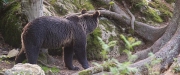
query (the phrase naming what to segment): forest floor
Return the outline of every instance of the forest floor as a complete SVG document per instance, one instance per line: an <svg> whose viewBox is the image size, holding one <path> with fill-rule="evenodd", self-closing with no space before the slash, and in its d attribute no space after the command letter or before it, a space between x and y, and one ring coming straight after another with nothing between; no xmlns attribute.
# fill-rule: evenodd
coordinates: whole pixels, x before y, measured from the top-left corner
<svg viewBox="0 0 180 75"><path fill-rule="evenodd" d="M60 75L70 75L79 71L68 70L64 65L63 60L62 62L62 57L57 56L53 56L54 58L58 60L53 66L59 67L60 69L61 70L57 73L55 74ZM0 60L0 71L4 71L4 70L12 68L14 65L14 58L6 60ZM96 63L100 64L104 62L102 61L95 60L91 60L88 62L90 66L91 67L96 66L92 63ZM127 57L126 55L122 55L116 58L117 59L121 62L125 61ZM79 72L80 71L83 70L83 69L76 59L74 59L73 62L74 65L80 68Z"/></svg>
<svg viewBox="0 0 180 75"><path fill-rule="evenodd" d="M57 60L55 64L54 62L54 66L58 67L60 68L60 72L59 70L58 75L70 75L74 73L78 72L78 71L77 71L68 70L64 65L62 57L58 56L52 56L56 59L54 60ZM16 58L12 58L8 59L2 60L0 58L0 75L1 75L2 71L6 71L4 70L9 69L13 67L15 63L14 64L14 59ZM3 39L1 35L0 36L0 56L5 55L9 54L8 53L8 51L12 50L13 48L7 44L5 44ZM88 62L90 66L91 67L96 66L92 63L98 63L100 64L104 62L102 61L95 60L91 60ZM115 59L119 60L121 62L125 61L127 57L125 54L123 54ZM80 68L80 69L79 71L80 71L83 70L83 69L76 59L74 59L73 62L74 65Z"/></svg>

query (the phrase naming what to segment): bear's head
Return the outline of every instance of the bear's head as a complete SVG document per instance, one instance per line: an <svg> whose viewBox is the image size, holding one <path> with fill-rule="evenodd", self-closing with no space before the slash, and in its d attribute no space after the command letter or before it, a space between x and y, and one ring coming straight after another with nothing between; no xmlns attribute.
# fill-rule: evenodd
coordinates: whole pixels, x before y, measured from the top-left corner
<svg viewBox="0 0 180 75"><path fill-rule="evenodd" d="M88 34L92 32L93 32L93 31L98 25L98 18L100 14L99 11L95 11L94 14L92 14L86 13L86 10L82 10L81 13L81 15L79 17L79 24L84 28L82 29L86 30L86 34Z"/></svg>

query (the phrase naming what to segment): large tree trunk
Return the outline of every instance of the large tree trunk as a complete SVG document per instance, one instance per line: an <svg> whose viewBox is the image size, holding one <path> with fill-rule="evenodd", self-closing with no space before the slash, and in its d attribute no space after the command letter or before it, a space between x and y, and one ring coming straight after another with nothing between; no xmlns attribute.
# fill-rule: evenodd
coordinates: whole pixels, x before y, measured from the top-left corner
<svg viewBox="0 0 180 75"><path fill-rule="evenodd" d="M21 0L21 3L22 13L26 15L28 19L29 22L35 19L36 18L43 16L43 0Z"/></svg>

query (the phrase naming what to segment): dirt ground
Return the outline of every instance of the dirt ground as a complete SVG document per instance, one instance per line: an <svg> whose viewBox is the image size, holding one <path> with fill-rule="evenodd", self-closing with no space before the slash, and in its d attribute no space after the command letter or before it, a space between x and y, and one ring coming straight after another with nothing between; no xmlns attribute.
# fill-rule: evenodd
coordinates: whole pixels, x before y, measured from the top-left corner
<svg viewBox="0 0 180 75"><path fill-rule="evenodd" d="M70 75L79 71L68 70L64 65L64 62L62 61L62 57L56 56L54 56L52 57L56 59L54 60L59 60L55 62L57 63L53 63L55 64L50 66L54 66L59 67L60 71L60 72L56 74L58 75ZM0 71L4 71L4 70L12 68L14 65L14 58L10 58L12 59L0 60ZM96 66L92 63L99 63L100 64L104 62L96 60L95 60L92 60L88 61L88 62L90 66L91 67ZM74 59L73 62L74 66L76 66L80 68L79 72L80 71L83 70L83 69L76 59ZM126 59L126 55L121 55L121 57L117 57L116 59L117 59L121 62L125 61Z"/></svg>

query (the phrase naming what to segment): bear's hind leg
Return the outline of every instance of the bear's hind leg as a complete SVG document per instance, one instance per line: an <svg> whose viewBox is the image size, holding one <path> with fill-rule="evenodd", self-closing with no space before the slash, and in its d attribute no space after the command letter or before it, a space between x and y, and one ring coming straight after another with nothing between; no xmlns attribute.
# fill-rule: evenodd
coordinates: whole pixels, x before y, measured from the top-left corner
<svg viewBox="0 0 180 75"><path fill-rule="evenodd" d="M64 47L64 60L66 67L70 70L79 70L79 68L78 67L74 67L72 63L73 57L74 50L73 52L73 46L71 44L70 46Z"/></svg>
<svg viewBox="0 0 180 75"><path fill-rule="evenodd" d="M40 50L40 48L36 46L28 46L26 49L26 56L28 60L28 63L32 64L36 64L37 62Z"/></svg>
<svg viewBox="0 0 180 75"><path fill-rule="evenodd" d="M24 53L24 48L21 48L20 52L19 53L16 57L15 60L15 64L20 63L22 63L26 58L25 51Z"/></svg>

